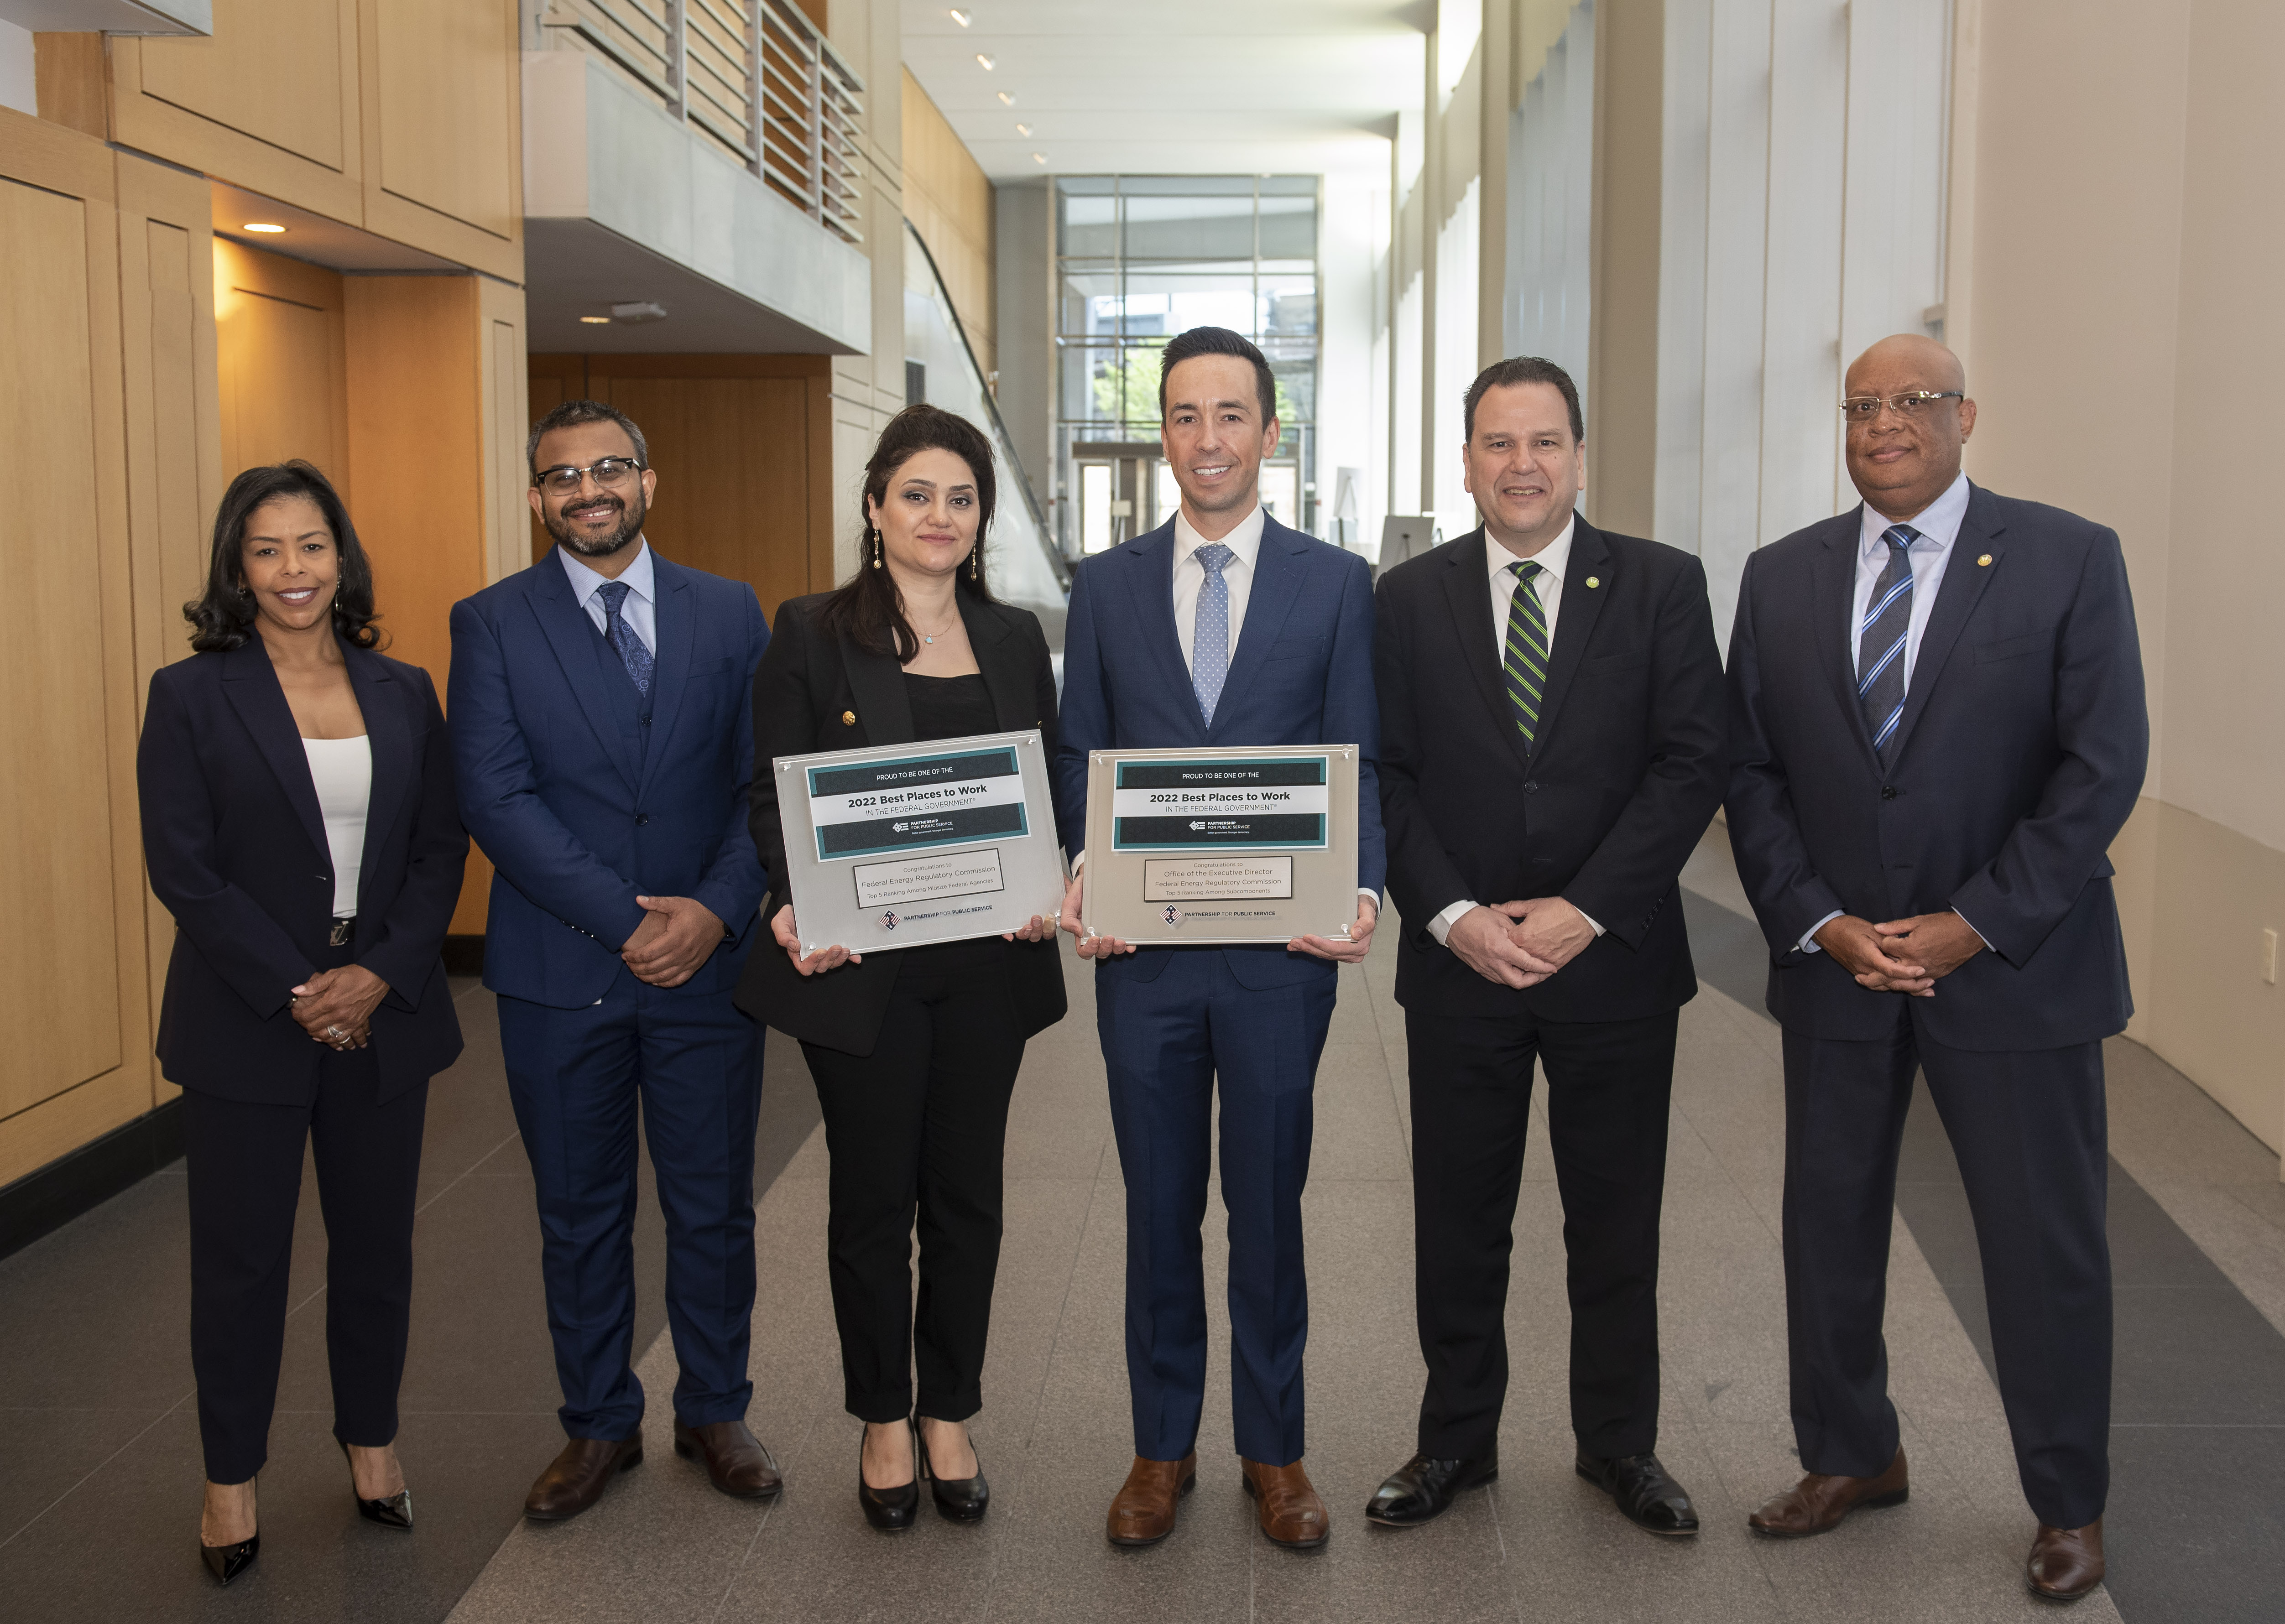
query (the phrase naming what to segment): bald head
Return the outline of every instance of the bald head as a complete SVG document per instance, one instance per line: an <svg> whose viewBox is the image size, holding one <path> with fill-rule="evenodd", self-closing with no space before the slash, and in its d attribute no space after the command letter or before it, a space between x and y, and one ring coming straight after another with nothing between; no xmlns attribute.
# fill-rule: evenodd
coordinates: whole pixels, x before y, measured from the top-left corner
<svg viewBox="0 0 2285 1624"><path fill-rule="evenodd" d="M1931 505L1959 477L1964 444L1974 430L1975 403L1965 397L1965 374L1959 358L1948 347L1923 334L1902 333L1882 339L1867 349L1847 370L1843 393L1849 399L1875 403L1869 419L1846 413L1845 454L1852 481L1869 506L1894 522L1907 522Z"/></svg>

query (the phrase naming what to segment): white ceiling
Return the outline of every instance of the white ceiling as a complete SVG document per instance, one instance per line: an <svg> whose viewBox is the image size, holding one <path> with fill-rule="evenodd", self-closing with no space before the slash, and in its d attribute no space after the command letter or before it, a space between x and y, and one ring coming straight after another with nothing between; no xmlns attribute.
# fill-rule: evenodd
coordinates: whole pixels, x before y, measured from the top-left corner
<svg viewBox="0 0 2285 1624"><path fill-rule="evenodd" d="M973 0L968 28L952 20L947 4L903 0L904 61L994 182L1049 173L1386 173L1395 114L1421 105L1425 30L1434 13L1434 0ZM989 72L974 60L979 51L996 60Z"/></svg>

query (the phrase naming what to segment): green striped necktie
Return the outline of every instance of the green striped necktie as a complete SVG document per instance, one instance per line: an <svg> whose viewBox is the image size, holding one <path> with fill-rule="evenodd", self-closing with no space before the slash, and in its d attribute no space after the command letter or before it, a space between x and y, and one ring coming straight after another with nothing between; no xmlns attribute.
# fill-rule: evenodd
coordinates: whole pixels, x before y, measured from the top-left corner
<svg viewBox="0 0 2285 1624"><path fill-rule="evenodd" d="M1535 742L1548 666L1549 639L1546 620L1533 579L1543 571L1536 561L1523 561L1506 566L1519 577L1510 607L1503 658L1504 684L1514 718L1527 750Z"/></svg>

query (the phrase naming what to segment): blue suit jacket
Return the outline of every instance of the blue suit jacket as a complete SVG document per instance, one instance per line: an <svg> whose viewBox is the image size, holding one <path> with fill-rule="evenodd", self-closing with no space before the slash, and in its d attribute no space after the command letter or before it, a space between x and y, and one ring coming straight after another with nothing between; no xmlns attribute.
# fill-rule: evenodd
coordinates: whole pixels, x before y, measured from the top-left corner
<svg viewBox="0 0 2285 1624"><path fill-rule="evenodd" d="M2017 1051L2066 1047L2119 1032L2132 1010L2107 850L2132 812L2146 772L2148 734L2141 660L2122 551L2116 532L2060 510L1974 489L1914 663L1892 766L1881 767L1857 696L1849 634L1861 508L1807 528L1752 554L1743 577L1729 663L1731 746L1727 828L1740 875L1771 948L1769 1008L1786 1028L1819 1038L1870 1040L1895 1033L1905 995L1863 989L1826 953L1794 951L1803 932L1836 908L1874 922L1956 908L1989 942L1912 1011L1935 1041L1971 1051Z"/></svg>
<svg viewBox="0 0 2285 1624"><path fill-rule="evenodd" d="M1083 837L1088 753L1094 749L1355 743L1359 748L1358 885L1378 893L1386 880L1386 856L1377 772L1380 723L1372 678L1374 610L1370 574L1362 559L1267 519L1235 656L1210 728L1203 720L1177 634L1173 601L1174 522L1079 564L1065 628L1064 703L1056 757L1057 823L1072 836ZM1282 985L1334 973L1334 964L1275 946L1224 949L1240 984L1256 987ZM1142 979L1156 977L1171 949L1141 948L1127 962Z"/></svg>
<svg viewBox="0 0 2285 1624"><path fill-rule="evenodd" d="M746 821L752 767L751 682L769 635L751 586L674 564L655 554L658 647L648 716L617 656L577 603L560 558L554 555L454 605L448 697L463 820L493 865L483 984L504 995L557 1008L583 1008L601 998L621 966L618 951L644 917L637 895L690 896L718 914L733 935L684 986L689 992L730 992L754 937L766 881Z"/></svg>

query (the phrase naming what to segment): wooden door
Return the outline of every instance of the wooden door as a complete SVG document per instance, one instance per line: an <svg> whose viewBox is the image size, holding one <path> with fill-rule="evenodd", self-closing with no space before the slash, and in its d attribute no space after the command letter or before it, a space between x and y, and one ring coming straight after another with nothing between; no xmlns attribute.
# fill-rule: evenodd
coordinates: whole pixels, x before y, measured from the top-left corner
<svg viewBox="0 0 2285 1624"><path fill-rule="evenodd" d="M302 458L318 466L348 501L350 498L343 279L335 271L214 238L213 250L224 468L230 477L250 467Z"/></svg>

